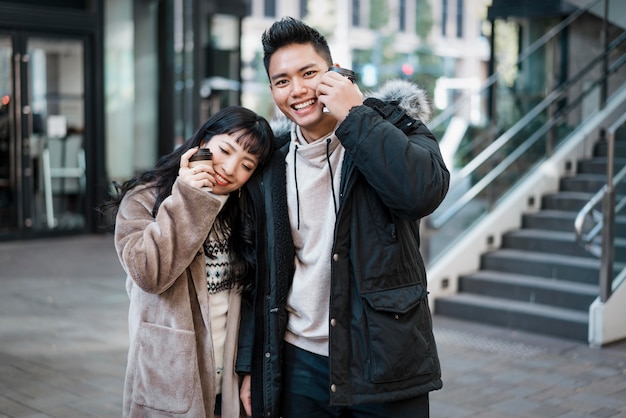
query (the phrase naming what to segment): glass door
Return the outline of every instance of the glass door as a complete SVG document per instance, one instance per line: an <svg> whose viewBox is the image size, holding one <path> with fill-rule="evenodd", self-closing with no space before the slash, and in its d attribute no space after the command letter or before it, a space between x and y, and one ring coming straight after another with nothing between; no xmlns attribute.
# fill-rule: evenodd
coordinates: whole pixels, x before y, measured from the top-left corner
<svg viewBox="0 0 626 418"><path fill-rule="evenodd" d="M12 113L14 98L12 77L13 73L13 66L12 62L13 52L11 38L0 36L0 231L4 232L16 225L17 201L14 197L14 193L16 186L16 180L14 176L16 170L15 163L14 123L15 119Z"/></svg>
<svg viewBox="0 0 626 418"><path fill-rule="evenodd" d="M44 234L53 231L78 231L86 228L85 213L86 162L84 148L85 105L84 68L84 42L80 39L56 38L18 34L0 37L0 144L0 234L14 237Z"/></svg>

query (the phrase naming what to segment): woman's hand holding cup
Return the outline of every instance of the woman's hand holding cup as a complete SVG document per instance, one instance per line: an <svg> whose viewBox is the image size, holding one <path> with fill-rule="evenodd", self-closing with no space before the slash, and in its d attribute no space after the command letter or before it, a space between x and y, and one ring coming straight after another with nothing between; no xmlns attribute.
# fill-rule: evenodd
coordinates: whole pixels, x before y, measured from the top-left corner
<svg viewBox="0 0 626 418"><path fill-rule="evenodd" d="M212 164L212 154L208 148L200 148L196 147L189 150L182 155L179 172L179 176L190 185L197 188L211 190L215 183L213 175L215 174Z"/></svg>

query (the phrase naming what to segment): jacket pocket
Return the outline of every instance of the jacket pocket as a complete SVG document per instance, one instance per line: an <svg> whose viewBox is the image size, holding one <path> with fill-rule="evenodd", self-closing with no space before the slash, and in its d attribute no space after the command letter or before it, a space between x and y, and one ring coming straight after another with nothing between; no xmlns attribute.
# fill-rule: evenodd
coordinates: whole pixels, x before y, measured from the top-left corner
<svg viewBox="0 0 626 418"><path fill-rule="evenodd" d="M421 285L416 284L409 286L370 293L362 295L366 317L369 345L369 373L372 383L382 383L400 381L414 378L431 372L435 366L432 356L432 348L427 335L430 335L430 318L425 300L428 294Z"/></svg>
<svg viewBox="0 0 626 418"><path fill-rule="evenodd" d="M184 413L190 409L195 390L197 359L195 332L170 328L145 322L140 325L138 333L138 350L136 364L136 374L134 382L133 399L136 404L149 408L170 413Z"/></svg>

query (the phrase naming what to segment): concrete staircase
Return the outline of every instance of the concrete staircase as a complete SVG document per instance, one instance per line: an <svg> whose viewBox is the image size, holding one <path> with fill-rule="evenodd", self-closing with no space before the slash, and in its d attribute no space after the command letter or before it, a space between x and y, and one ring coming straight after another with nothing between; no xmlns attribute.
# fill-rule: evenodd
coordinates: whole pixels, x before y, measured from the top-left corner
<svg viewBox="0 0 626 418"><path fill-rule="evenodd" d="M502 238L502 248L482 255L479 271L459 277L458 293L435 299L435 312L440 315L585 342L588 338L589 305L598 296L598 287L600 260L587 252L575 241L574 220L579 211L606 181L606 143L600 140L594 147L593 158L579 162L576 175L561 179L559 193L543 196L539 212L523 216L521 229L508 232ZM626 262L626 214L618 214L615 237L615 259L622 268ZM616 174L626 163L626 135L616 142ZM626 184L622 184L616 193L618 197L626 195Z"/></svg>

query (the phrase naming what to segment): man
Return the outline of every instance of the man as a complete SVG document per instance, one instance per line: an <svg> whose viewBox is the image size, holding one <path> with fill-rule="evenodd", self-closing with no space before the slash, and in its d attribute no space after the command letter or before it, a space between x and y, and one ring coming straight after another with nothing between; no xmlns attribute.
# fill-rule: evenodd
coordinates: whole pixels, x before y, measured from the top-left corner
<svg viewBox="0 0 626 418"><path fill-rule="evenodd" d="M293 18L283 18L263 33L264 62L274 103L292 124L284 136L277 132L279 150L265 172L248 183L257 216L257 285L255 294L242 308L242 321L237 371L245 375L241 398L249 415L269 417L427 417L429 413L428 393L442 386L427 296L425 267L419 252L419 219L434 211L447 193L449 176L434 136L418 118L430 114L423 92L408 82L392 90L393 104L372 97L364 101L358 86L338 73L328 71L333 62L326 40L314 29Z"/></svg>

